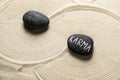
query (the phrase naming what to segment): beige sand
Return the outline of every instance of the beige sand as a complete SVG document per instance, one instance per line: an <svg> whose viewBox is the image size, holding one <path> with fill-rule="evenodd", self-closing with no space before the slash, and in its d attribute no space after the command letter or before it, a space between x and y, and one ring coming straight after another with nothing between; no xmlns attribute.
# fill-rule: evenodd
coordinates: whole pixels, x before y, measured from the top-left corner
<svg viewBox="0 0 120 80"><path fill-rule="evenodd" d="M119 11L118 2L111 0L107 3L106 1L102 0L65 0L64 1L60 0L5 0L1 0L0 3L0 46L1 44L0 51L0 80L90 80L120 80L120 54L119 50L120 46L120 22ZM90 36L94 39L95 47L93 55L90 60L83 60L72 55L68 52L66 41L69 36L74 33L85 34ZM24 30L22 19L22 15L28 10L36 10L41 12L45 14L49 17L51 21L49 30L45 33L38 35L34 35Z"/></svg>

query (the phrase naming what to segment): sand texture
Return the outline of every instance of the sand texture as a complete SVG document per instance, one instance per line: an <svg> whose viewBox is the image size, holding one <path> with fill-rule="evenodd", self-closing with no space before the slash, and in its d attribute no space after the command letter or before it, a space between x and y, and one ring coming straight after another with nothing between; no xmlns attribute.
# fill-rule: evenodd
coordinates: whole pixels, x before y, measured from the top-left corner
<svg viewBox="0 0 120 80"><path fill-rule="evenodd" d="M120 80L120 8L120 1L118 0L81 0L0 0L0 80ZM84 34L89 36L93 38L94 42L94 49L93 56L88 60L84 60L71 54L67 47L67 38L72 34ZM23 24L22 17L25 12L30 10L34 10L42 12L50 18L50 23L48 31L44 33L35 35L28 32L24 29Z"/></svg>

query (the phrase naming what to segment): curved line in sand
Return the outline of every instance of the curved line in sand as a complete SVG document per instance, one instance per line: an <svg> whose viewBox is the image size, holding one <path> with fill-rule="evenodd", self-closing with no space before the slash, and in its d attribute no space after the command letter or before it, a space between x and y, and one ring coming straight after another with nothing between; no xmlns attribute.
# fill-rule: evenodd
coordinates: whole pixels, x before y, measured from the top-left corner
<svg viewBox="0 0 120 80"><path fill-rule="evenodd" d="M106 9L95 6L87 5L73 4L69 5L68 5L58 10L52 14L50 15L49 16L50 19L53 19L58 16L66 12L69 12L77 10L91 11L95 11L98 12L103 13L117 20L118 22L120 19L120 17L112 12ZM32 65L41 63L50 61L54 59L56 59L56 57L61 57L59 56L63 55L64 51L66 51L67 48L64 48L63 50L59 52L60 53L56 55L46 59L35 61L26 61L18 60L7 57L1 53L0 52L0 57L7 61L11 62L12 63L26 65Z"/></svg>

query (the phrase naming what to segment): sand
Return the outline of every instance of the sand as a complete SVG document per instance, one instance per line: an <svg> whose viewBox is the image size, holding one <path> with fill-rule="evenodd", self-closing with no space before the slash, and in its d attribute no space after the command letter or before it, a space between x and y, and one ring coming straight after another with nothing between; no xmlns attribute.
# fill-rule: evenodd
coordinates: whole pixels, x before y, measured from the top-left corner
<svg viewBox="0 0 120 80"><path fill-rule="evenodd" d="M0 80L119 80L120 78L120 48L120 20L119 1L109 0L110 1L104 0L63 0L25 0L1 0L0 3L0 59ZM93 56L88 60L84 60L71 54L67 47L67 38L72 34L84 34L89 36L93 38L94 42L94 49ZM22 17L25 12L30 10L34 10L42 12L50 18L50 23L48 31L44 33L36 35L32 34L28 32L24 29L23 24Z"/></svg>

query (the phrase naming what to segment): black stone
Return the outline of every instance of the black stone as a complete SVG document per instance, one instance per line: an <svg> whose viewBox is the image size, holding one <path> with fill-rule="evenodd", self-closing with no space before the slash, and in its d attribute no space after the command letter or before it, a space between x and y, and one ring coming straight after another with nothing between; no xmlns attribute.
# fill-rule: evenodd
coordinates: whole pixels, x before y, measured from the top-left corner
<svg viewBox="0 0 120 80"><path fill-rule="evenodd" d="M85 56L83 57L88 57L92 55L93 49L93 47L94 43L92 38L88 36L80 34L74 34L70 36L67 41L68 48L73 52L78 55Z"/></svg>
<svg viewBox="0 0 120 80"><path fill-rule="evenodd" d="M31 10L31 11L26 12L23 16L23 20L25 29L31 32L36 33L43 32L48 29L49 25L49 18L43 14L39 12Z"/></svg>

